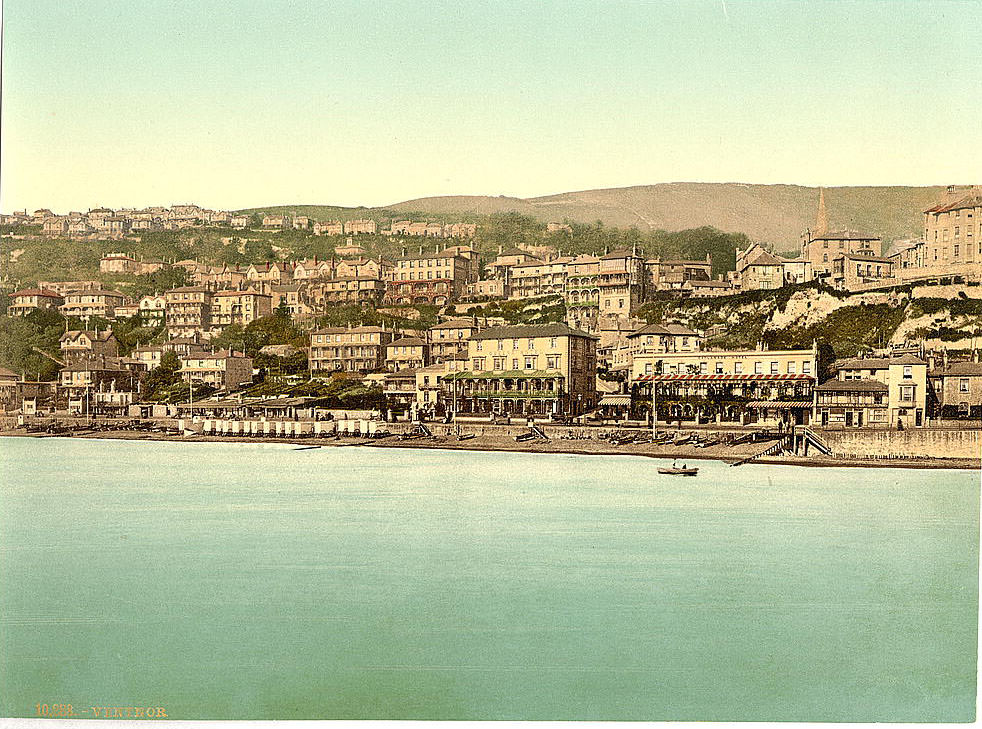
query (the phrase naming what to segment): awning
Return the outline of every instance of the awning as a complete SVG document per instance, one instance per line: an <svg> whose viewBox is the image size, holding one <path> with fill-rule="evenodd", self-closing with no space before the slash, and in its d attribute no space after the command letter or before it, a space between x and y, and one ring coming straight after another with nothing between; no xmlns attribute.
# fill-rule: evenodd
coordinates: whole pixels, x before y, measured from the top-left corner
<svg viewBox="0 0 982 729"><path fill-rule="evenodd" d="M766 409L803 409L812 407L812 402L809 400L793 400L791 401L751 401L747 403L747 408Z"/></svg>
<svg viewBox="0 0 982 729"><path fill-rule="evenodd" d="M563 377L562 373L558 371L538 370L512 370L510 371L500 371L464 372L447 374L443 377L444 381L463 380L515 379L550 379Z"/></svg>
<svg viewBox="0 0 982 729"><path fill-rule="evenodd" d="M603 406L607 405L612 406L622 406L631 404L631 397L628 395L605 395L599 400L599 405Z"/></svg>
<svg viewBox="0 0 982 729"><path fill-rule="evenodd" d="M732 383L753 382L814 382L814 378L810 375L802 374L663 374L659 375L644 375L634 380L634 382L656 382L660 383L689 382L728 382Z"/></svg>

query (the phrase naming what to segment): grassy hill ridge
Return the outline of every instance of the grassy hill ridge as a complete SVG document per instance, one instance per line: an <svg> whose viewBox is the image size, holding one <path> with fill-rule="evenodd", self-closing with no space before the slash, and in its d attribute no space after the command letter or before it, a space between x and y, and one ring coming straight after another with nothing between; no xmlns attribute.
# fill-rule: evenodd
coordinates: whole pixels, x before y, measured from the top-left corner
<svg viewBox="0 0 982 729"><path fill-rule="evenodd" d="M710 226L725 232L740 232L782 250L796 250L801 232L814 225L819 188L796 185L766 185L735 183L701 183L683 182L629 187L576 191L526 199L502 196L441 196L413 199L375 208L308 205L288 205L249 209L242 212L291 212L321 220L367 218L383 221L398 218L421 218L443 222L454 220L475 221L492 214L514 212L541 221L592 223L600 220L605 226L674 231ZM824 188L831 226L879 234L886 242L919 235L922 228L922 212L940 199L944 187L864 186Z"/></svg>

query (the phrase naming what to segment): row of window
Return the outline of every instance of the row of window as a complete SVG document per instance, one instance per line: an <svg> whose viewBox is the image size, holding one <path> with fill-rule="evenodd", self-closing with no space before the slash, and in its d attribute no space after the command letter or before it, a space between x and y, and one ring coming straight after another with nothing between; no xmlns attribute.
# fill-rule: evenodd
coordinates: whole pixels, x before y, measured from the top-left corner
<svg viewBox="0 0 982 729"><path fill-rule="evenodd" d="M695 374L693 368L697 369L699 374L709 374L709 363L704 361L694 365L671 364L665 369L665 374ZM812 360L802 360L800 370L800 374L812 374ZM798 363L794 361L787 361L786 366L786 374L799 374ZM745 363L741 361L734 361L733 366L733 374L745 374ZM753 374L765 374L765 361L754 361ZM780 361L770 361L768 374L780 374ZM720 361L714 364L713 374L728 374L725 370L725 362ZM645 374L649 375L654 373L654 364L650 362L645 362Z"/></svg>
<svg viewBox="0 0 982 729"><path fill-rule="evenodd" d="M509 363L507 358L503 357L494 357L490 358L493 371L505 371ZM560 368L560 355L546 355L545 359L546 365L546 369L557 370ZM538 368L538 361L539 359L537 355L529 355L524 357L524 370L534 370ZM486 371L485 365L488 358L484 357L476 357L472 359L472 369L475 371ZM519 358L511 358L510 365L512 370L519 370L522 363Z"/></svg>
<svg viewBox="0 0 982 729"><path fill-rule="evenodd" d="M338 334L330 335L317 334L313 335L313 339L314 343L345 342L345 343L360 342L366 342L379 343L380 337L379 333Z"/></svg>
<svg viewBox="0 0 982 729"><path fill-rule="evenodd" d="M530 352L535 349L535 338L526 339L527 344L527 348ZM549 341L549 347L554 350L558 345L558 337L551 337ZM500 339L496 340L496 347L499 352L505 350L504 340ZM520 339L512 339L512 350L516 351L520 349ZM483 351L484 340L478 340L476 343L476 351Z"/></svg>

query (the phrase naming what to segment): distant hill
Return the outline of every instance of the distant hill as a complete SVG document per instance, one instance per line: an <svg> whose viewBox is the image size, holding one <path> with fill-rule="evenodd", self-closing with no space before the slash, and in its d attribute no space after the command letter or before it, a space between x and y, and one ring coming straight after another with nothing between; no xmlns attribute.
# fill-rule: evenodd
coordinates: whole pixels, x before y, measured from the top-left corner
<svg viewBox="0 0 982 729"><path fill-rule="evenodd" d="M819 188L790 185L758 185L734 183L667 183L655 185L581 191L534 198L485 197L467 196L420 198L386 206L391 210L436 213L479 213L513 211L547 221L601 222L611 226L674 231L709 226L728 232L742 232L754 239L773 244L780 249L796 248L801 232L814 225ZM921 212L937 202L944 187L827 187L825 194L830 223L833 227L854 229L879 235L886 241L919 235L922 231Z"/></svg>
<svg viewBox="0 0 982 729"><path fill-rule="evenodd" d="M814 225L819 188L793 185L764 185L733 183L666 183L654 185L580 191L527 199L501 196L445 196L414 199L376 208L344 208L332 206L302 205L255 208L243 212L293 212L320 220L370 218L381 221L397 217L412 217L413 213L435 220L476 220L491 213L513 212L543 221L592 223L598 220L611 227L675 231L710 226L726 232L742 232L779 250L796 250L803 230ZM919 235L922 231L921 213L940 199L944 187L834 187L825 189L826 203L831 226L868 232L881 236L885 242Z"/></svg>

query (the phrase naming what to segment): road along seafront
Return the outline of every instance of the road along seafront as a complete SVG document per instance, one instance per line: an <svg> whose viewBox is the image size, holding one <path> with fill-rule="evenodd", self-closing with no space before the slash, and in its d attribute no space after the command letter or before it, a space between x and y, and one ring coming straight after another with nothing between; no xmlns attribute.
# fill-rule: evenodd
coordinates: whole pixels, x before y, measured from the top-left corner
<svg viewBox="0 0 982 729"><path fill-rule="evenodd" d="M694 460L714 460L737 464L749 462L809 466L830 466L982 469L982 430L960 429L940 434L936 431L872 431L862 432L822 431L815 436L831 445L831 454L810 447L805 455L788 452L790 433L767 431L696 429L691 428L659 430L653 440L651 431L607 426L578 427L536 424L537 435L527 425L461 424L372 423L375 435L388 433L388 437L369 437L353 433L328 420L317 423L294 421L265 423L269 432L244 433L249 421L186 420L146 421L63 418L36 421L31 427L19 426L10 418L0 422L2 436L101 438L128 440L165 440L187 442L275 442L334 447L359 445L377 448L400 448L598 455L625 455ZM351 430L359 430L352 420ZM369 431L361 420L363 432Z"/></svg>

